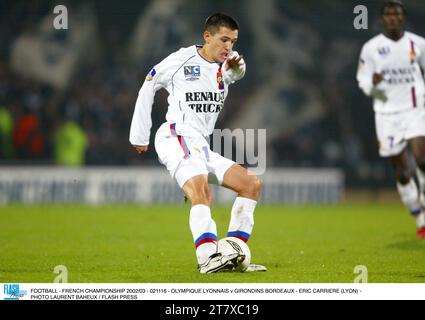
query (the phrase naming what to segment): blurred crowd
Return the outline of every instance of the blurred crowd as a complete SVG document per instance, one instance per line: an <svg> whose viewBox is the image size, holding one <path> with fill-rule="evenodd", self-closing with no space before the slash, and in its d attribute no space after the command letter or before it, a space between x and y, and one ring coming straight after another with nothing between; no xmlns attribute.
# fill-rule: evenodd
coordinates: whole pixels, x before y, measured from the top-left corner
<svg viewBox="0 0 425 320"><path fill-rule="evenodd" d="M355 81L358 56L362 44L380 31L377 12L380 5L371 0L369 30L354 30L353 23L355 2L315 1L290 1L264 0L260 12L256 1L246 0L243 6L232 1L206 4L192 0L125 1L125 5L117 1L62 1L68 7L69 30L54 30L51 25L55 1L18 1L0 2L0 145L0 164L123 165L158 164L153 147L142 160L132 149L128 141L129 127L138 91L151 67L177 48L202 42L202 24L205 17L215 11L223 11L234 15L241 24L240 38L235 48L243 54L248 65L247 76L231 89L226 105L219 119L218 128L267 128L267 166L339 167L344 168L349 184L388 183L391 172L386 163L378 158L371 101L362 96ZM420 1L412 1L409 17L413 31L423 30L425 7ZM163 121L166 110L166 92L157 93L153 113L153 133ZM40 51L46 60L36 68L37 43L50 44ZM64 74L58 81L52 74ZM78 19L72 16L77 11Z"/></svg>
<svg viewBox="0 0 425 320"><path fill-rule="evenodd" d="M37 2L17 1L6 5L2 2L0 25L2 32L1 42L0 71L0 121L1 143L0 158L2 163L49 164L53 163L69 165L93 164L98 165L128 164L132 159L128 143L128 130L134 105L138 90L144 78L144 69L141 74L135 67L116 62L114 55L120 52L111 52L95 63L82 66L74 73L66 88L60 88L32 77L26 77L16 73L11 64L13 48L17 35L34 32L43 17L52 13L52 3L41 1ZM79 3L72 1L70 5L70 12ZM65 29L55 33L66 33Z"/></svg>

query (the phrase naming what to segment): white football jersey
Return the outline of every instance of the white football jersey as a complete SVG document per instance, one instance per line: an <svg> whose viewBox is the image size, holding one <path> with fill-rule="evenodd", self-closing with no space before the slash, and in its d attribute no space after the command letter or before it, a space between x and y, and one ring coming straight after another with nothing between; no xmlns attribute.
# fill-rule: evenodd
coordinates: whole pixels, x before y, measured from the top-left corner
<svg viewBox="0 0 425 320"><path fill-rule="evenodd" d="M217 118L223 107L228 91L228 85L244 76L246 67L243 58L239 64L239 68L225 71L221 64L208 62L198 52L199 45L186 48L182 48L170 55L152 69L148 74L143 85L140 89L134 112L130 130L130 143L134 145L149 145L150 133L152 124L151 115L155 92L164 87L169 92L168 101L169 106L166 116L168 122L176 123L177 135L190 136L201 135L205 137L213 133ZM239 55L235 51L231 55Z"/></svg>
<svg viewBox="0 0 425 320"><path fill-rule="evenodd" d="M419 36L409 32L405 32L402 38L397 41L394 41L382 34L378 35L367 42L362 48L357 75L357 79L361 88L365 94L374 98L374 108L375 112L385 114L401 112L413 108L425 108L425 85L422 70L425 69L425 39ZM384 76L384 80L376 86L373 86L372 78L374 73L382 73Z"/></svg>

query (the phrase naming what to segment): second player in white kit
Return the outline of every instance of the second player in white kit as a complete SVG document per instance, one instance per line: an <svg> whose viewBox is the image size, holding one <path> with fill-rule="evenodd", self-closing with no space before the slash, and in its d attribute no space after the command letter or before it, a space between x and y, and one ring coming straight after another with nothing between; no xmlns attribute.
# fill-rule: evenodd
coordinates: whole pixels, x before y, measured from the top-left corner
<svg viewBox="0 0 425 320"><path fill-rule="evenodd" d="M239 27L234 19L224 14L214 14L208 18L205 24L204 39L206 43L202 46L194 46L183 48L167 57L149 72L141 89L137 100L130 131L130 141L139 153L146 152L150 141L151 127L151 113L155 92L162 88L168 90L168 110L165 121L158 130L155 136L155 148L160 162L165 165L170 174L177 182L191 202L190 225L195 245L200 273L210 273L233 269L244 257L237 254L225 256L217 252L217 234L216 225L211 215L211 193L208 183L208 176L215 176L215 182L238 193L232 209L228 235L248 241L254 225L253 213L260 195L261 184L258 178L236 163L211 150L206 138L213 133L217 118L224 105L229 85L242 78L246 70L245 61L232 48L237 39ZM246 271L266 271L265 266L251 265Z"/></svg>
<svg viewBox="0 0 425 320"><path fill-rule="evenodd" d="M361 51L357 79L363 92L374 99L374 104L376 131L379 144L379 152L382 157L388 157L394 166L397 182L397 188L403 202L416 219L418 238L425 238L425 200L423 194L425 190L425 84L423 74L425 67L425 39L415 34L404 30L405 9L401 1L390 1L383 5L382 14L382 20L385 32L373 38L364 45ZM419 191L410 171L408 156L408 145L412 147L413 154L418 165L417 172L419 183Z"/></svg>
<svg viewBox="0 0 425 320"><path fill-rule="evenodd" d="M399 154L407 145L407 141L414 137L425 135L425 87L421 67L425 69L425 39L409 32L404 32L403 37L396 42L382 34L375 37L365 44L362 50L358 75L359 85L364 92L374 98L374 108L376 115L377 132L380 145L380 154L384 157ZM384 80L375 86L372 82L374 72L382 75Z"/></svg>

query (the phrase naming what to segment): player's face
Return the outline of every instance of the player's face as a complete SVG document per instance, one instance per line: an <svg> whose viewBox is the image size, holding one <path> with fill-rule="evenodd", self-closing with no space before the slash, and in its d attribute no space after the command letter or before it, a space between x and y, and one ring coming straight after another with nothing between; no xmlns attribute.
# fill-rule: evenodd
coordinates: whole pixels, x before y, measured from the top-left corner
<svg viewBox="0 0 425 320"><path fill-rule="evenodd" d="M398 6L389 6L384 9L384 12L382 16L382 22L386 31L390 33L401 31L403 30L405 21L405 17L402 8Z"/></svg>
<svg viewBox="0 0 425 320"><path fill-rule="evenodd" d="M216 62L221 63L225 61L228 57L232 50L234 44L237 40L238 34L238 30L232 30L228 28L224 27L220 27L218 31L214 35L207 31L206 30L204 34L204 38L208 48L208 53L211 58Z"/></svg>

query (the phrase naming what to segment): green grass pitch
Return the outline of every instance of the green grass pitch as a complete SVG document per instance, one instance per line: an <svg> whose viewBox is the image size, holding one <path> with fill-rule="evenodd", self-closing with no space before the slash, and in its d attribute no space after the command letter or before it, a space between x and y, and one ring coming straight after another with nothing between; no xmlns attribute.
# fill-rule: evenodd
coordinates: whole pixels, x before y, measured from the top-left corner
<svg viewBox="0 0 425 320"><path fill-rule="evenodd" d="M70 283L84 282L121 283L165 282L174 283L255 283L319 283L328 282L351 283L357 275L353 272L356 264L368 267L368 282L425 282L425 241L416 240L414 221L400 204L396 202L391 204L367 204L349 203L333 206L310 206L302 207L280 206L258 206L255 215L255 228L249 243L253 257L253 262L266 265L269 270L265 273L225 273L202 275L197 273L193 242L188 223L189 206L171 207L107 206L99 207L66 205L24 206L8 206L0 208L0 282L42 282L51 283L57 275L52 271L56 265L65 265L69 272L68 279ZM230 207L213 207L213 215L218 227L219 238L226 236Z"/></svg>

